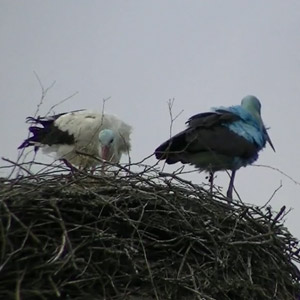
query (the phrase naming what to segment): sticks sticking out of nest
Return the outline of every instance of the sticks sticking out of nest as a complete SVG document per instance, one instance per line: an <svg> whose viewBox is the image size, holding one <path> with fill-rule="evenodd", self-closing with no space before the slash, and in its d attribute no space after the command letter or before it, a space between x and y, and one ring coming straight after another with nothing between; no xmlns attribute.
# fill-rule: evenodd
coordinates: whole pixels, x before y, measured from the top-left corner
<svg viewBox="0 0 300 300"><path fill-rule="evenodd" d="M117 170L109 176L99 176L81 172L71 176L57 173L57 169L45 166L43 173L29 174L12 179L2 178L0 182L0 234L1 238L0 273L0 299L7 299L199 299L275 299L280 300L295 299L300 292L300 274L294 263L300 262L298 242L281 223L286 211L284 206L278 214L269 209L264 210L235 201L230 205L221 197L208 194L201 186L194 185L173 174L161 174L153 168L146 168L141 172L133 172L128 169Z"/></svg>

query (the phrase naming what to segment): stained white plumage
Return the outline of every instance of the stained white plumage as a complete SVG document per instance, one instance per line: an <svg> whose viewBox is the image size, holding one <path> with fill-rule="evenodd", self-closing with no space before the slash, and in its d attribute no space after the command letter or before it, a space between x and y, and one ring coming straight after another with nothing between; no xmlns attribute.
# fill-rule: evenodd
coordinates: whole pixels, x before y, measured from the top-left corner
<svg viewBox="0 0 300 300"><path fill-rule="evenodd" d="M99 160L92 158L94 157L113 162L119 162L123 153L128 153L131 147L130 140L130 135L132 130L131 126L127 124L115 116L111 115L85 111L75 111L73 112L60 114L48 117L41 117L35 118L29 117L28 121L34 125L29 127L29 130L33 135L24 141L19 148L24 148L30 146L34 146L36 150L41 147L44 153L55 152L58 159L63 159L71 164L82 168L93 167L101 163ZM87 154L88 155L79 154L78 152Z"/></svg>

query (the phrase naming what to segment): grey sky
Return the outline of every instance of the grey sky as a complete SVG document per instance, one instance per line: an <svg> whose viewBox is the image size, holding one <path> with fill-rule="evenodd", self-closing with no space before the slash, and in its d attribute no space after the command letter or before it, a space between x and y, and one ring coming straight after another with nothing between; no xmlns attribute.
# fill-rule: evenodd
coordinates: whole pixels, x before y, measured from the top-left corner
<svg viewBox="0 0 300 300"><path fill-rule="evenodd" d="M106 110L117 115L134 127L131 158L136 162L152 153L155 148L169 136L170 121L167 104L168 99L175 98L174 114L185 109L173 126L173 133L185 128L184 122L193 114L206 111L213 106L239 104L244 95L253 94L262 101L262 115L266 125L271 127L269 133L276 149L276 154L268 146L261 154L257 163L278 168L299 182L299 121L300 69L300 1L266 0L237 1L171 0L100 1L58 0L45 1L31 0L1 0L0 5L0 34L1 46L0 99L1 103L0 120L1 156L14 159L18 156L17 147L27 135L27 126L24 122L26 117L33 114L40 100L41 90L33 72L37 72L45 88L55 81L55 86L49 91L39 114L46 113L51 106L77 91L78 95L56 108L56 112L86 108L101 111L102 99L112 97L106 105ZM265 203L282 181L283 185L270 204L278 211L282 205L295 208L287 217L287 227L300 239L299 215L300 211L299 195L300 187L278 172L263 168L250 167L239 170L234 184L244 201L261 205ZM228 175L219 173L217 183L227 189ZM186 175L196 183L200 183L206 178L204 174ZM152 164L156 160L152 158L147 163ZM37 158L46 161L45 155ZM174 168L165 168L168 172Z"/></svg>

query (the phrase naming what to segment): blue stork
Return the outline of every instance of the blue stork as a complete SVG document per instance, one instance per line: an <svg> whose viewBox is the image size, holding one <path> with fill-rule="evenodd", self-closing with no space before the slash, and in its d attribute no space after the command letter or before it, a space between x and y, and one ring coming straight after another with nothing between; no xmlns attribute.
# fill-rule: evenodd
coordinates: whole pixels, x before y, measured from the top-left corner
<svg viewBox="0 0 300 300"><path fill-rule="evenodd" d="M177 134L159 146L155 151L156 158L160 160L164 160L169 164L173 164L179 162L193 165L200 169L210 173L211 192L212 191L214 171L232 170L227 196L231 200L233 190L235 174L238 169L251 164L258 159L258 152L263 149L267 141L275 152L275 149L268 134L261 117L261 102L254 96L249 95L243 98L240 105L228 107L223 107L213 108L211 112L201 113L193 116L186 122L188 126L185 130Z"/></svg>

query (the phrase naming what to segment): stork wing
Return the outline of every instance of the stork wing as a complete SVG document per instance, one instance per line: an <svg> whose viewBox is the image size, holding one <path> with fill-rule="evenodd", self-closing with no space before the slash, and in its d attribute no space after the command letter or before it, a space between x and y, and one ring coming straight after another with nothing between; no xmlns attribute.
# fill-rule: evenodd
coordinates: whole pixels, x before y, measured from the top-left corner
<svg viewBox="0 0 300 300"><path fill-rule="evenodd" d="M230 112L223 110L217 110L219 111L198 114L190 118L187 123L189 127L185 130L179 133L158 147L155 151L156 157L159 159L167 159L167 162L172 163L179 161L190 162L188 157L194 157L195 154L200 155L204 153L210 153L216 155L224 155L230 157L237 157L248 158L256 154L257 150L257 145L230 130L227 126L222 125L240 120L240 117Z"/></svg>
<svg viewBox="0 0 300 300"><path fill-rule="evenodd" d="M100 131L102 127L102 115L98 113L83 111L76 111L70 113L64 114L55 120L54 125L56 127L60 130L64 132L68 132L68 134L74 136L75 142L79 147L82 145L86 146L90 143L94 143L98 142L98 136Z"/></svg>
<svg viewBox="0 0 300 300"><path fill-rule="evenodd" d="M32 135L23 142L18 148L19 149L34 145L36 151L41 145L46 145L50 146L58 144L65 144L70 145L74 144L74 136L66 130L62 130L55 125L56 120L60 119L64 115L68 115L71 113L61 113L59 114L50 116L40 117L41 116L35 117L27 117L26 122L31 124L29 130ZM42 124L42 127L38 126Z"/></svg>
<svg viewBox="0 0 300 300"><path fill-rule="evenodd" d="M218 125L233 122L241 119L240 118L239 116L231 112L224 110L219 109L214 112L209 112L197 114L189 118L189 120L185 123L190 127L204 127L209 128Z"/></svg>
<svg viewBox="0 0 300 300"><path fill-rule="evenodd" d="M130 126L115 116L113 115L97 113L98 112L80 111L76 111L70 113L64 114L55 120L54 125L64 132L67 132L71 135L73 135L76 142L79 147L82 145L86 145L90 143L98 143L99 132L104 129L110 129L117 133L118 139L118 146L121 151L128 152L130 149L130 140L131 126Z"/></svg>

